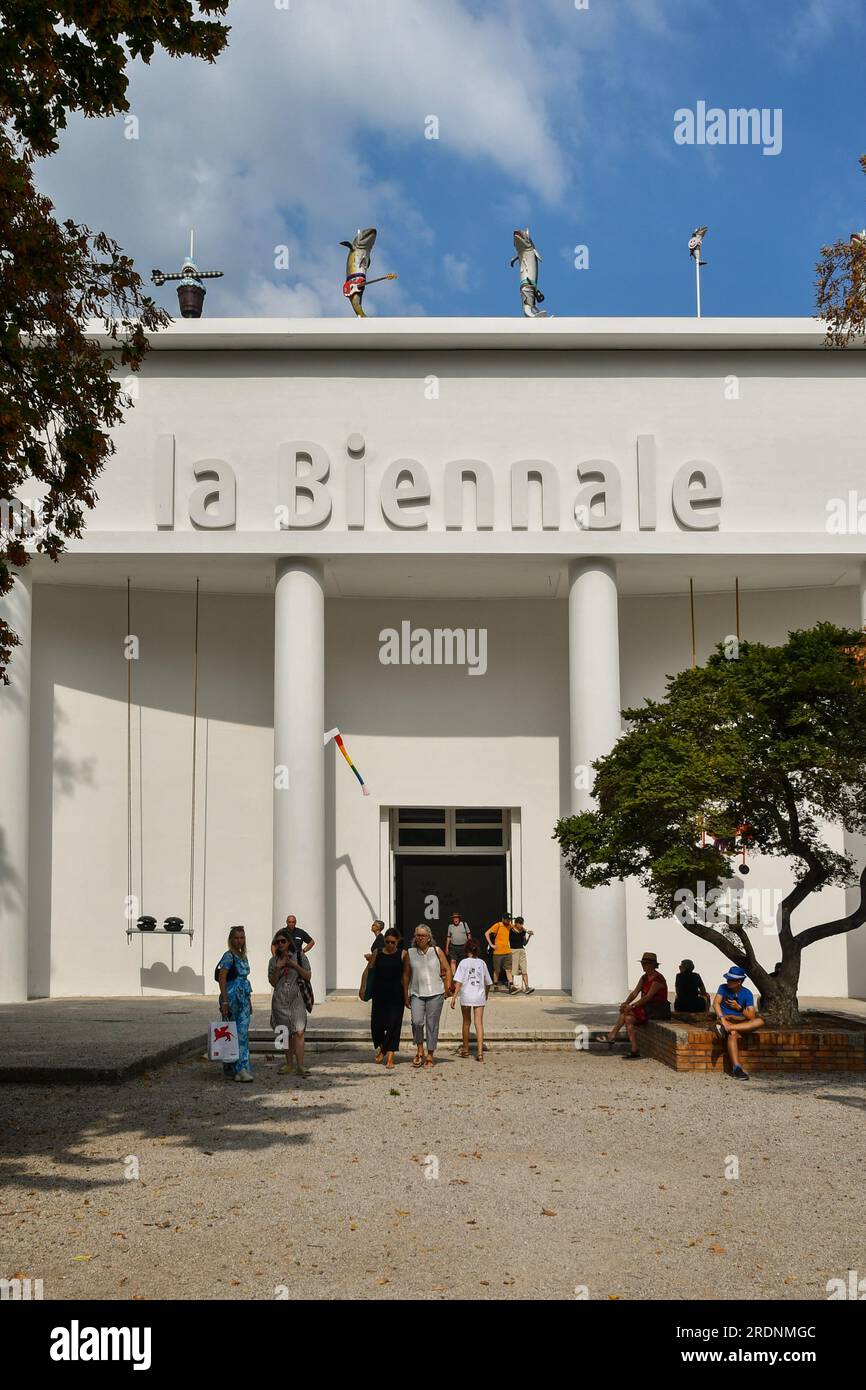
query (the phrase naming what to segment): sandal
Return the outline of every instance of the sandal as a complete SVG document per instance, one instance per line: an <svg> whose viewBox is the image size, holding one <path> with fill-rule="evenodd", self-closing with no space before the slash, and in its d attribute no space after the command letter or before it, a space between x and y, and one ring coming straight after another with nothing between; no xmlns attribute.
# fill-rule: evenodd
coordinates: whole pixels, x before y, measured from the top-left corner
<svg viewBox="0 0 866 1390"><path fill-rule="evenodd" d="M605 1043L609 1046L614 1046L615 1040L610 1038L607 1033L598 1032L591 1035L591 1041L596 1042L601 1042Z"/></svg>
<svg viewBox="0 0 866 1390"><path fill-rule="evenodd" d="M470 1053L468 1048L461 1048L459 1051L459 1056L463 1058L469 1057Z"/></svg>
<svg viewBox="0 0 866 1390"><path fill-rule="evenodd" d="M419 1056L417 1056L413 1059L412 1064L413 1069L420 1069L423 1063L423 1059Z"/></svg>
<svg viewBox="0 0 866 1390"><path fill-rule="evenodd" d="M424 1060L424 1068L432 1068L434 1065L434 1060L432 1056L428 1055Z"/></svg>

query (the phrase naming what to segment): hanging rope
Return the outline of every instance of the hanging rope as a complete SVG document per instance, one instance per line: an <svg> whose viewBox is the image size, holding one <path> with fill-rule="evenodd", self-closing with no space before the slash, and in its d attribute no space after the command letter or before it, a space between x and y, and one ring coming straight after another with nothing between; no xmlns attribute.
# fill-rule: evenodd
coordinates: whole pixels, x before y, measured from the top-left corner
<svg viewBox="0 0 866 1390"><path fill-rule="evenodd" d="M129 912L132 900L133 869L132 828L132 662L130 658L129 643L131 632L131 580L127 577L127 603L126 622L127 630L124 651L127 662L127 892L126 927L130 926Z"/></svg>
<svg viewBox="0 0 866 1390"><path fill-rule="evenodd" d="M691 577L689 582L690 602L691 639L692 653L692 669L696 668L696 635L695 622L694 589L693 580Z"/></svg>
<svg viewBox="0 0 866 1390"><path fill-rule="evenodd" d="M197 577L195 596L194 649L193 672L193 710L192 733L192 768L190 842L189 906L188 925L192 941L193 926L195 864L196 783L197 725L198 668L199 632L200 602L200 581Z"/></svg>
<svg viewBox="0 0 866 1390"><path fill-rule="evenodd" d="M143 709L139 704L139 768L138 772L139 782L139 853L140 859L139 870L139 903L143 906L145 900L144 895L144 823L143 800L144 773L143 758Z"/></svg>

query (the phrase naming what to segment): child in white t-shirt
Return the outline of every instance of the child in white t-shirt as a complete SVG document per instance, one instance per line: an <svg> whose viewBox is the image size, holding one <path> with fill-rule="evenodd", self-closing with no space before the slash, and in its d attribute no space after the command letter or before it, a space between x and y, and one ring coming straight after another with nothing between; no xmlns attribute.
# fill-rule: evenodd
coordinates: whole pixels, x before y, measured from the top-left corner
<svg viewBox="0 0 866 1390"><path fill-rule="evenodd" d="M454 991L451 1000L451 1009L455 1007L459 996L462 1013L462 1045L460 1056L469 1057L470 1025L473 1014L476 1037L476 1060L483 1063L483 1015L488 993L492 985L492 980L486 963L479 958L479 943L470 937L466 947L466 956L458 965L453 977Z"/></svg>

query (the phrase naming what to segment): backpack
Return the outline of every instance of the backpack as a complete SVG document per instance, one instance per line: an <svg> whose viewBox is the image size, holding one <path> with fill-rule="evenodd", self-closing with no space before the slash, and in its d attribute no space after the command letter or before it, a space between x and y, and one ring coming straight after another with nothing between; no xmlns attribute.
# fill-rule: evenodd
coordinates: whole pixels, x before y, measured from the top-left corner
<svg viewBox="0 0 866 1390"><path fill-rule="evenodd" d="M238 973L236 964L233 958L232 964L227 971L227 984L235 979ZM219 984L219 975L221 967L219 963L218 963L214 971L214 981Z"/></svg>

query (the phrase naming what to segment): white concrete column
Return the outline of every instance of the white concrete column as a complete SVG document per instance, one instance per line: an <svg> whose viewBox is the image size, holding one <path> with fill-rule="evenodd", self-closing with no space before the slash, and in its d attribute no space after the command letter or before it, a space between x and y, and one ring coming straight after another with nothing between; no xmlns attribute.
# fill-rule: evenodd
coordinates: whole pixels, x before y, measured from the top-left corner
<svg viewBox="0 0 866 1390"><path fill-rule="evenodd" d="M860 605L860 622L861 626L866 627L866 563L860 564L859 581Z"/></svg>
<svg viewBox="0 0 866 1390"><path fill-rule="evenodd" d="M316 999L324 998L326 984L324 727L324 590L321 566L307 560L280 560L277 566L275 589L274 732L275 789L274 794L273 905L273 930L284 927L287 914L295 914L299 926L316 939L316 946L308 957Z"/></svg>
<svg viewBox="0 0 866 1390"><path fill-rule="evenodd" d="M32 620L32 588L29 568L15 577L13 590L0 601L0 615L10 624L21 642L14 648L8 672L10 685L0 685L0 1003L19 1002L28 998L28 896L29 882L30 706Z"/></svg>
<svg viewBox="0 0 866 1390"><path fill-rule="evenodd" d="M618 615L618 601L615 566L607 559L594 558L572 562L569 574L569 645L572 811L592 810L595 804L586 784L594 779L590 764L611 749L621 732ZM628 994L625 883L615 882L610 886L588 890L572 884L572 997L577 1003L618 1003Z"/></svg>

